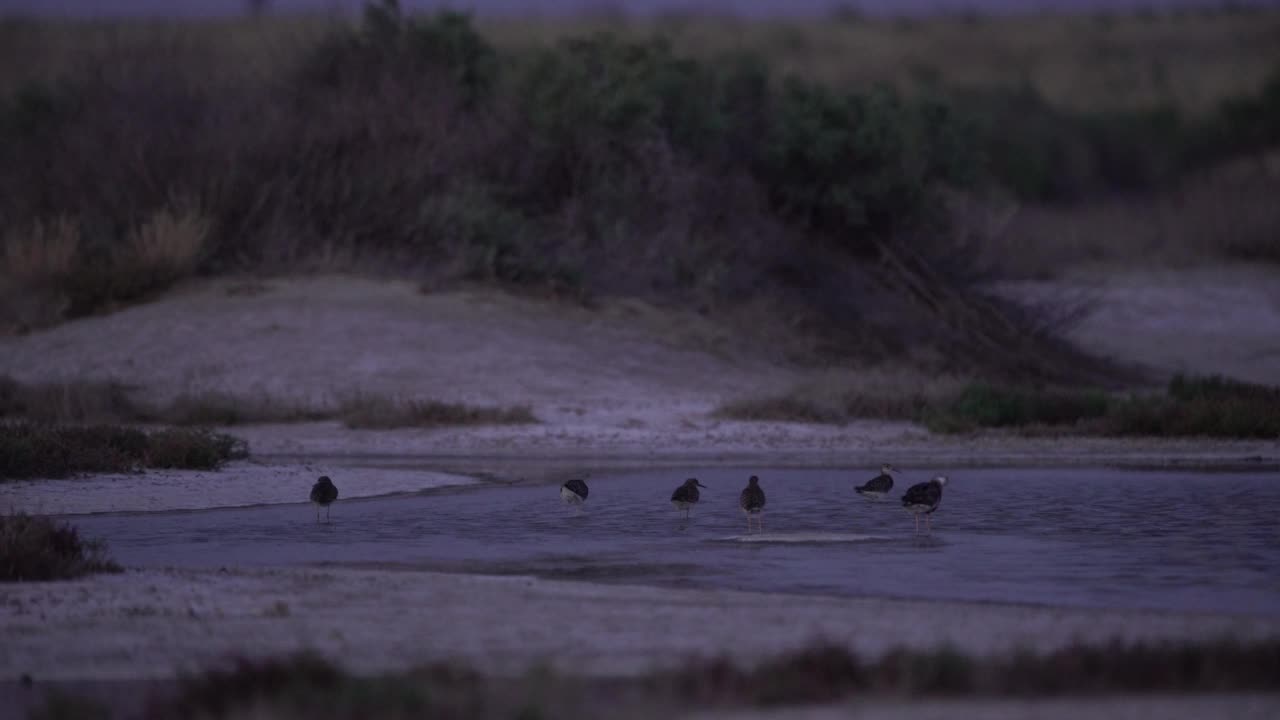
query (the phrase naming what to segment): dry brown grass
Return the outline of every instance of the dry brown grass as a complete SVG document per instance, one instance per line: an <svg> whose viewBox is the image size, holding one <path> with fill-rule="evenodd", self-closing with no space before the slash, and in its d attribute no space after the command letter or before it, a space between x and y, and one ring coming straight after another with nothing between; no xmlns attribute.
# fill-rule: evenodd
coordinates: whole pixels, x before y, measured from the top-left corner
<svg viewBox="0 0 1280 720"><path fill-rule="evenodd" d="M725 419L757 421L807 422L840 425L859 418L898 420L916 420L926 408L942 402L958 393L968 381L964 378L942 375L930 375L916 370L865 369L831 371L799 384L779 395L738 399L724 404L716 410L715 415Z"/></svg>
<svg viewBox="0 0 1280 720"><path fill-rule="evenodd" d="M3 274L19 285L29 287L41 285L67 276L81 260L80 253L80 225L71 218L63 216L44 221L37 221L23 231L12 231L5 237Z"/></svg>
<svg viewBox="0 0 1280 720"><path fill-rule="evenodd" d="M430 400L410 399L356 393L344 400L339 413L347 427L362 429L387 429L405 427L434 427L526 424L539 422L529 406L479 406Z"/></svg>
<svg viewBox="0 0 1280 720"><path fill-rule="evenodd" d="M189 275L196 267L203 251L211 229L211 222L195 205L188 202L179 202L171 207L160 210L154 213L131 233L123 251L128 256L117 261L122 265L131 263L140 271L177 279Z"/></svg>
<svg viewBox="0 0 1280 720"><path fill-rule="evenodd" d="M141 423L186 426L220 426L312 422L339 420L353 428L435 427L522 424L539 422L528 405L482 406L362 392L339 394L338 399L316 402L262 395L237 395L220 391L192 390L161 403L150 403L135 399L133 386L113 381L70 381L27 384L0 374L0 417L47 423Z"/></svg>
<svg viewBox="0 0 1280 720"><path fill-rule="evenodd" d="M23 384L5 376L0 376L0 418L11 417L43 422L68 423L93 423L137 420L146 413L130 398L130 389L119 383L104 381L57 382Z"/></svg>

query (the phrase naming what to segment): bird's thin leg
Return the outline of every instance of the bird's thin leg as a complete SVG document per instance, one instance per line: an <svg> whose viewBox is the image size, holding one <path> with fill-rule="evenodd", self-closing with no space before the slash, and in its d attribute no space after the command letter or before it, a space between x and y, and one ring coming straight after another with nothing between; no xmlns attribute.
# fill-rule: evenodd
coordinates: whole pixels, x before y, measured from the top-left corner
<svg viewBox="0 0 1280 720"><path fill-rule="evenodd" d="M926 516L926 525L927 531L930 535L931 533L931 516L927 515Z"/></svg>
<svg viewBox="0 0 1280 720"><path fill-rule="evenodd" d="M917 513L915 516L914 514L915 526L915 531L918 535L919 531L919 516Z"/></svg>

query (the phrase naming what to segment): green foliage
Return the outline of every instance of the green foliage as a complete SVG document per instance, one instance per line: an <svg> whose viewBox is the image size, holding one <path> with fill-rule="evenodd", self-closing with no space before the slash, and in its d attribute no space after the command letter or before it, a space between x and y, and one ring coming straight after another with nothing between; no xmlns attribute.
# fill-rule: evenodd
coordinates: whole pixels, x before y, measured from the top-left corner
<svg viewBox="0 0 1280 720"><path fill-rule="evenodd" d="M1113 397L1097 391L1046 391L975 384L968 387L946 406L932 409L925 414L925 421L935 430L952 432L984 427L1026 427L1043 426L1068 429L1080 433L1116 436L1196 436L1269 439L1280 438L1280 388L1229 380L1219 377L1190 377L1178 375L1170 382L1167 395L1134 395L1127 397Z"/></svg>
<svg viewBox="0 0 1280 720"><path fill-rule="evenodd" d="M0 582L31 581L44 581L77 578L91 573L108 572L120 572L121 568L109 558L102 542L82 538L74 526L58 522L46 517L17 513L0 516Z"/></svg>
<svg viewBox="0 0 1280 720"><path fill-rule="evenodd" d="M1148 188L1172 181L1182 168L1187 135L1180 115L1170 108L1128 112L1117 111L1080 114L1056 108L1030 87L1017 90L960 93L955 101L960 111L975 118L989 179L1027 200L1044 201L1076 200L1100 192Z"/></svg>
<svg viewBox="0 0 1280 720"><path fill-rule="evenodd" d="M1238 156L1255 151L1273 149L1280 145L1280 66L1277 66L1259 94L1253 97L1230 98L1222 102L1215 113L1203 124L1189 152L1191 165L1199 167L1208 166L1224 157Z"/></svg>
<svg viewBox="0 0 1280 720"><path fill-rule="evenodd" d="M1038 390L997 386L985 383L975 383L965 387L942 413L978 427L1018 427L1037 424L1052 425L1071 424L1104 416L1108 408L1108 397L1102 392L1093 392Z"/></svg>
<svg viewBox="0 0 1280 720"><path fill-rule="evenodd" d="M0 480L35 477L58 478L82 473L105 472L131 472L145 467L212 470L220 467L229 460L247 456L247 448L243 441L228 435L200 429L167 429L147 431L132 427L111 425L67 426L26 422L0 423Z"/></svg>
<svg viewBox="0 0 1280 720"><path fill-rule="evenodd" d="M897 402L856 392L817 396L807 392L727 403L717 410L717 415L736 420L806 422L840 424L861 417L917 420L936 433L962 433L984 428L1006 428L1029 432L1061 432L1087 435L1176 437L1181 436L1280 439L1280 387L1260 385L1222 378L1178 375L1172 379L1165 394L1117 396L1099 390L1031 387L983 382L970 383L955 392L927 396L902 393Z"/></svg>
<svg viewBox="0 0 1280 720"><path fill-rule="evenodd" d="M802 76L776 77L767 58L745 51L684 55L662 36L638 40L605 33L571 38L547 47L499 52L464 13L411 15L385 0L369 5L360 24L335 30L280 67L228 84L196 43L176 45L146 32L123 51L113 45L53 81L30 86L0 101L0 215L15 228L67 217L79 226L78 263L53 280L52 303L72 317L147 298L184 276L130 253L131 232L176 195L196 198L209 235L183 272L216 273L255 262L287 265L324 252L395 264L434 283L462 280L512 285L583 298L593 293L670 295L711 307L770 297L794 326L819 327L828 345L852 346L846 338L892 335L833 298L892 242L920 256L913 268L947 264L929 278L955 287L947 296L963 303L971 275L946 245L944 190L989 179L1025 198L1059 200L1174 181L1190 166L1271 142L1277 82L1258 98L1225 107L1209 132L1169 111L1090 115L1061 111L1034 92L952 93L939 81L921 98L883 85L826 83ZM780 33L783 44L811 42L798 25ZM944 307L926 322L947 331Z"/></svg>
<svg viewBox="0 0 1280 720"><path fill-rule="evenodd" d="M426 75L442 74L461 90L469 102L478 102L487 96L497 79L498 61L496 51L473 27L468 15L452 11L443 11L425 18L407 17L401 13L397 0L383 0L366 4L361 27L355 31L340 32L332 35L313 51L305 64L302 79L304 86L314 84L336 88L353 84L377 83L388 74L411 81Z"/></svg>

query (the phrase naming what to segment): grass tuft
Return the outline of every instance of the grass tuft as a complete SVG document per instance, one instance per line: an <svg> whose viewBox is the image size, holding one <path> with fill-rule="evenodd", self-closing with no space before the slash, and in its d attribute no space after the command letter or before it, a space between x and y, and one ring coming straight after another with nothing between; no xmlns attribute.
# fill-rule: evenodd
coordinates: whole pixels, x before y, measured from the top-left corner
<svg viewBox="0 0 1280 720"><path fill-rule="evenodd" d="M337 411L329 407L290 402L260 395L252 397L243 397L221 392L185 393L178 396L153 415L162 422L183 426L227 426L249 424L307 422L322 421L332 419Z"/></svg>
<svg viewBox="0 0 1280 720"><path fill-rule="evenodd" d="M84 423L117 421L124 419L137 419L144 416L144 410L132 400L127 386L113 381L87 381L26 384L20 383L8 376L0 376L0 418L20 418L38 422Z"/></svg>
<svg viewBox="0 0 1280 720"><path fill-rule="evenodd" d="M403 400L389 397L358 394L344 401L339 413L345 425L350 428L369 429L385 429L403 427L430 427L529 424L539 422L528 406L520 405L504 407L475 406L459 403L452 403L429 400Z"/></svg>
<svg viewBox="0 0 1280 720"><path fill-rule="evenodd" d="M220 468L228 460L247 457L247 446L243 441L228 435L200 429L176 428L147 431L133 427L113 425L70 426L28 422L0 422L0 480L27 478L61 478L83 473L133 472L145 468L163 468L212 470Z"/></svg>
<svg viewBox="0 0 1280 720"><path fill-rule="evenodd" d="M211 229L211 222L193 205L183 205L178 209L165 208L157 211L131 232L127 242L116 261L117 265L138 276L137 285L149 287L166 287L191 274L197 266Z"/></svg>
<svg viewBox="0 0 1280 720"><path fill-rule="evenodd" d="M3 251L5 272L9 277L24 285L36 285L57 281L67 276L80 260L80 229L77 223L69 217L60 216L48 221L34 221L25 233L11 232L5 240Z"/></svg>
<svg viewBox="0 0 1280 720"><path fill-rule="evenodd" d="M0 516L0 582L61 580L76 578L93 573L120 572L122 568L108 557L105 546L99 541L82 538L75 527L46 517L17 513Z"/></svg>

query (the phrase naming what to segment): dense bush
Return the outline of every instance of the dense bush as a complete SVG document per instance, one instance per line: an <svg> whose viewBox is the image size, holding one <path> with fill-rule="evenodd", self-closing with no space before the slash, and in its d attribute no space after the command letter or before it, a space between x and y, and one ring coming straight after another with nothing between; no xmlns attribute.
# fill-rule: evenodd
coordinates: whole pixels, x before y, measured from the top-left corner
<svg viewBox="0 0 1280 720"><path fill-rule="evenodd" d="M1210 168L1232 158L1277 148L1280 139L1280 66L1257 96L1228 99L1204 118L1188 118L1171 106L1129 111L1072 112L1054 106L1031 88L958 93L952 98L958 110L974 119L988 179L1025 200L1057 202L1078 200L1110 192L1147 190L1172 184L1193 172Z"/></svg>
<svg viewBox="0 0 1280 720"><path fill-rule="evenodd" d="M0 582L25 581L41 581L76 578L91 573L120 571L120 567L109 558L102 543L82 538L74 526L58 522L46 517L17 514L0 515Z"/></svg>
<svg viewBox="0 0 1280 720"><path fill-rule="evenodd" d="M82 473L105 472L130 472L144 468L217 469L229 460L246 456L248 451L243 441L228 435L200 429L177 428L146 431L133 427L109 425L70 426L25 422L0 422L0 480L35 477L58 478Z"/></svg>
<svg viewBox="0 0 1280 720"><path fill-rule="evenodd" d="M0 110L0 213L12 229L5 252L31 260L29 273L0 283L54 295L50 310L12 323L21 328L144 299L191 273L213 273L247 265L285 270L319 257L347 257L437 283L461 280L498 283L580 298L599 293L652 295L705 308L734 307L767 298L780 326L817 335L831 351L877 357L920 343L960 363L1057 376L1081 363L1051 361L1071 350L1024 340L1030 326L1004 308L974 296L963 258L948 248L944 190L992 178L1024 197L1053 199L1162 182L1187 166L1187 123L1166 112L1083 117L1056 110L1032 93L906 96L887 86L838 86L772 72L762 57L743 52L684 57L662 38L634 40L601 33L500 53L461 13L403 16L394 0L370 4L359 26L337 28L289 61L228 79L202 45L169 43L162 32L90 52L87 62L9 95ZM1221 113L1219 140L1195 145L1226 153L1263 143L1274 106L1265 98ZM66 266L47 268L30 248L55 235L74 252ZM978 346L1028 355L1016 363Z"/></svg>
<svg viewBox="0 0 1280 720"><path fill-rule="evenodd" d="M616 286L614 276L640 270L646 285L671 285L673 265L721 263L737 251L735 235L751 235L772 224L777 242L792 243L813 232L857 245L923 218L937 184L973 176L961 128L943 105L904 101L888 89L834 91L797 78L776 82L759 57L737 54L709 61L680 57L662 40L633 41L598 34L500 57L463 15L402 16L395 2L370 4L361 27L336 32L308 53L296 70L279 73L256 87L226 87L201 79L198 52L159 63L160 46L16 95L2 112L5 143L2 212L20 224L61 216L77 218L82 253L107 259L150 214L168 209L175 194L190 198L209 217L209 246L197 259L204 270L253 259L286 260L313 247L339 245L469 277L517 283ZM147 291L110 287L87 271L69 282L82 289L73 313ZM702 248L695 258L670 259L692 245ZM113 276L110 263L83 263Z"/></svg>

